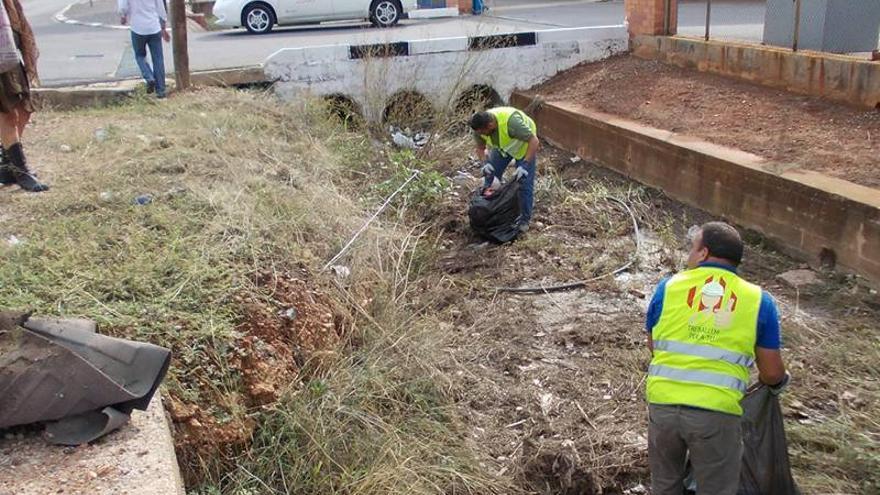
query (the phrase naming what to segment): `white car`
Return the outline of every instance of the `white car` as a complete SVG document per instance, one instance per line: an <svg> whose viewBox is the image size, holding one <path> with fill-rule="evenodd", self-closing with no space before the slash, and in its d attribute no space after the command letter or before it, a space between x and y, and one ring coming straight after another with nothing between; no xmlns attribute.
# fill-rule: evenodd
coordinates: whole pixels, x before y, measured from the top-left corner
<svg viewBox="0 0 880 495"><path fill-rule="evenodd" d="M217 0L212 11L217 18L216 24L223 27L235 28L244 26L250 33L261 34L270 32L275 25L290 25L319 23L327 21L367 19L377 27L389 27L395 25L407 12L416 8L417 0Z"/></svg>

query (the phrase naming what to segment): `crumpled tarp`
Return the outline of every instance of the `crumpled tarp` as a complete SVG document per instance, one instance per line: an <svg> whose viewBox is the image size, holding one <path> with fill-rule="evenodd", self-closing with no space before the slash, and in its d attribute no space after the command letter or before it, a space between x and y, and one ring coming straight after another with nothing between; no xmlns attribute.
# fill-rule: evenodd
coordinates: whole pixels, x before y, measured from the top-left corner
<svg viewBox="0 0 880 495"><path fill-rule="evenodd" d="M738 495L801 495L792 476L782 413L778 398L766 385L760 385L750 390L740 403L743 409L742 423L743 439L743 456ZM688 462L688 475L685 481L685 494L700 493L691 472L691 466Z"/></svg>
<svg viewBox="0 0 880 495"><path fill-rule="evenodd" d="M32 318L27 313L0 313L0 424L0 428L46 421L45 436L49 442L67 445L78 445L92 441L125 424L133 409L146 410L167 371L171 357L170 350L155 345L110 337L96 333L96 324L88 320L68 320Z"/></svg>
<svg viewBox="0 0 880 495"><path fill-rule="evenodd" d="M470 203L468 213L472 229L480 236L501 243L511 242L519 235L519 229L514 225L520 214L519 193L519 181L513 181L503 186L488 197L483 195L483 188L476 189Z"/></svg>

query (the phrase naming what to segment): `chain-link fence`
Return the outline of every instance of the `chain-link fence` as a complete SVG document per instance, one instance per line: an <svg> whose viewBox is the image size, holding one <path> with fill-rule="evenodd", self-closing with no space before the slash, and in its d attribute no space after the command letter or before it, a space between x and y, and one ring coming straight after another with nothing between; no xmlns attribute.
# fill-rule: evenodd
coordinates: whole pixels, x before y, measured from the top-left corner
<svg viewBox="0 0 880 495"><path fill-rule="evenodd" d="M678 34L712 39L751 42L797 50L801 49L840 53L865 54L876 59L880 48L880 0L679 0L677 14Z"/></svg>

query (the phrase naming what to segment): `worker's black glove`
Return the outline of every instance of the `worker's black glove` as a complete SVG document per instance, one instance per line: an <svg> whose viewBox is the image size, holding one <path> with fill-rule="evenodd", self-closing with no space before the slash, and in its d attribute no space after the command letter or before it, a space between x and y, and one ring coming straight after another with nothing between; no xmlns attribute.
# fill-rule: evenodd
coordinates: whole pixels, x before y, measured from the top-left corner
<svg viewBox="0 0 880 495"><path fill-rule="evenodd" d="M786 371L783 379L779 383L775 385L769 386L771 393L778 396L786 389L791 379L790 372Z"/></svg>
<svg viewBox="0 0 880 495"><path fill-rule="evenodd" d="M515 180L520 180L528 176L528 172L524 167L520 166L515 170Z"/></svg>
<svg viewBox="0 0 880 495"><path fill-rule="evenodd" d="M495 170L493 164L486 162L481 169L481 173L485 176L490 176L494 175Z"/></svg>

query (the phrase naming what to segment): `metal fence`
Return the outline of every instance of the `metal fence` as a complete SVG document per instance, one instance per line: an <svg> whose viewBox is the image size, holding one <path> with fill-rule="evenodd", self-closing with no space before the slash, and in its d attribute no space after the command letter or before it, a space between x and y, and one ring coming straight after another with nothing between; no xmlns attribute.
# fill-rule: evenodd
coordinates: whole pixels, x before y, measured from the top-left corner
<svg viewBox="0 0 880 495"><path fill-rule="evenodd" d="M713 39L743 41L788 48L795 50L803 49L838 53L865 54L877 59L880 46L880 0L679 0L677 8L678 34Z"/></svg>

